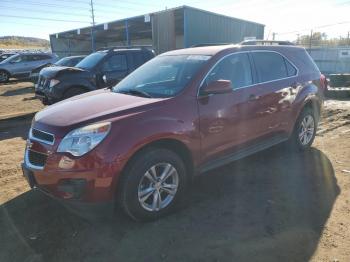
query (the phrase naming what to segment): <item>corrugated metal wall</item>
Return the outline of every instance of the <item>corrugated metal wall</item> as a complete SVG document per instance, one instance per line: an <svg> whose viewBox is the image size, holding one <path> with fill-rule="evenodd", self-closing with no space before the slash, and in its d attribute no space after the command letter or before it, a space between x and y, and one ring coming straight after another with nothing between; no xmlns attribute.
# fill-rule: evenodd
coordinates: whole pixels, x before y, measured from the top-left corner
<svg viewBox="0 0 350 262"><path fill-rule="evenodd" d="M175 24L175 20L174 11L170 10L172 11L168 11L155 14L152 17L152 30L153 46L157 54L159 54L176 48L176 41Z"/></svg>
<svg viewBox="0 0 350 262"><path fill-rule="evenodd" d="M87 54L91 53L91 41L89 40L80 40L72 38L59 38L61 37L56 38L54 34L50 36L50 40L52 51L53 53L57 54L60 58L68 56L77 55L87 55Z"/></svg>
<svg viewBox="0 0 350 262"><path fill-rule="evenodd" d="M189 47L196 44L211 43L237 43L243 41L245 37L255 37L258 39L263 39L264 35L264 26L256 23L241 20L212 13L188 7L185 7L184 23L184 46Z"/></svg>

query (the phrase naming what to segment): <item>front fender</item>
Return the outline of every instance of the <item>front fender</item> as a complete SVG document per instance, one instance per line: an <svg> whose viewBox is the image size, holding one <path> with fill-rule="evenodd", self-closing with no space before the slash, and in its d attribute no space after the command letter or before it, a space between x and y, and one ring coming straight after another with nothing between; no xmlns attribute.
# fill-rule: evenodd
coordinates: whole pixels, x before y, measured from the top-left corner
<svg viewBox="0 0 350 262"><path fill-rule="evenodd" d="M0 66L0 71L5 71L7 73L11 76L12 74L10 71L4 68L1 68Z"/></svg>
<svg viewBox="0 0 350 262"><path fill-rule="evenodd" d="M187 148L192 158L194 167L198 165L200 161L200 138L197 106L193 100L189 101L167 102L162 106L124 116L116 121L112 121L112 126L110 134L104 142L104 156L109 162L118 167L117 170L122 171L129 160L141 149L155 142L164 140L165 139L179 142ZM118 181L118 175L112 179ZM176 109L181 107L181 111ZM182 113L187 111L187 115Z"/></svg>
<svg viewBox="0 0 350 262"><path fill-rule="evenodd" d="M54 87L51 95L52 96L56 98L61 98L67 90L73 87L80 87L86 89L86 91L91 91L96 90L96 86L90 81L86 79L82 78L73 78L75 79L67 80L61 80L60 84Z"/></svg>

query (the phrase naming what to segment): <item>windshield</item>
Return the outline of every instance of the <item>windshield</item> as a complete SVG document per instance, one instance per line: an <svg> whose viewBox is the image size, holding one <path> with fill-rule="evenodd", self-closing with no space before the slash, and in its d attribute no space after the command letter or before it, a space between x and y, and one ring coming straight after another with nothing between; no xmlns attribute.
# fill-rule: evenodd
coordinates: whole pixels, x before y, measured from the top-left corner
<svg viewBox="0 0 350 262"><path fill-rule="evenodd" d="M55 65L64 66L68 64L69 64L70 58L66 57L67 58L63 58L59 60L56 62L55 61Z"/></svg>
<svg viewBox="0 0 350 262"><path fill-rule="evenodd" d="M2 63L4 63L14 60L21 55L19 54L15 54L11 56L2 61Z"/></svg>
<svg viewBox="0 0 350 262"><path fill-rule="evenodd" d="M103 58L106 54L105 52L95 52L97 53L93 53L86 57L75 66L82 69L91 69L95 67Z"/></svg>
<svg viewBox="0 0 350 262"><path fill-rule="evenodd" d="M9 54L8 53L0 55L0 59L5 59L10 57L14 55L15 54Z"/></svg>
<svg viewBox="0 0 350 262"><path fill-rule="evenodd" d="M143 94L141 93L147 94L151 97L170 97L174 96L180 92L206 62L211 56L195 55L177 55L175 56L161 56L154 58L133 72L113 88L113 92L137 94L135 93Z"/></svg>

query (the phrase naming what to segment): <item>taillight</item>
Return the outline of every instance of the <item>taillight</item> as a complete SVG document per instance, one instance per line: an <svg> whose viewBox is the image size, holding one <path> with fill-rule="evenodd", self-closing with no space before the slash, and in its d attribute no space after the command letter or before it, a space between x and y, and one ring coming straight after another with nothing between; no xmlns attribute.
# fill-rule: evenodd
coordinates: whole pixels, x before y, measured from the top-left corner
<svg viewBox="0 0 350 262"><path fill-rule="evenodd" d="M320 79L321 86L323 90L327 90L328 83L326 78L325 75L321 74Z"/></svg>

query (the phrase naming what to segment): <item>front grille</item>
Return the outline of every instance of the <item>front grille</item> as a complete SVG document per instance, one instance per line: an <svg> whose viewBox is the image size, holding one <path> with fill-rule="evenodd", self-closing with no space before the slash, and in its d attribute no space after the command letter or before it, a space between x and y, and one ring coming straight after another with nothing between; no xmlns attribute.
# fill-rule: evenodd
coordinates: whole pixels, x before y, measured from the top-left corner
<svg viewBox="0 0 350 262"><path fill-rule="evenodd" d="M47 143L52 144L54 143L54 135L43 131L38 130L33 128L31 131L32 137L33 138L39 140L40 140Z"/></svg>
<svg viewBox="0 0 350 262"><path fill-rule="evenodd" d="M48 87L49 83L49 80L44 77L39 75L38 84L39 87L44 88Z"/></svg>
<svg viewBox="0 0 350 262"><path fill-rule="evenodd" d="M37 152L32 150L28 150L28 160L30 164L36 166L40 167L44 167L46 163L47 157L47 155L42 153Z"/></svg>

